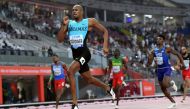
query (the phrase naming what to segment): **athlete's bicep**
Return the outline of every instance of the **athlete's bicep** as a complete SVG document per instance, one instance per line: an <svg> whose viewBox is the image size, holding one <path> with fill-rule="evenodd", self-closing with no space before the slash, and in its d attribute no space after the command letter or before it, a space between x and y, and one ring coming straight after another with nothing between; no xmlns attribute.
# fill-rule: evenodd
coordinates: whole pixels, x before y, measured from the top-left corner
<svg viewBox="0 0 190 109"><path fill-rule="evenodd" d="M169 47L168 50L171 50L169 52L177 56L184 67L184 65L183 59L180 53L175 50L173 50L173 49Z"/></svg>
<svg viewBox="0 0 190 109"><path fill-rule="evenodd" d="M89 18L89 26L97 29L101 31L102 32L104 32L108 30L94 18Z"/></svg>
<svg viewBox="0 0 190 109"><path fill-rule="evenodd" d="M171 47L167 47L169 48L166 48L167 53L171 53L175 55L179 55L179 54L175 49L174 51Z"/></svg>

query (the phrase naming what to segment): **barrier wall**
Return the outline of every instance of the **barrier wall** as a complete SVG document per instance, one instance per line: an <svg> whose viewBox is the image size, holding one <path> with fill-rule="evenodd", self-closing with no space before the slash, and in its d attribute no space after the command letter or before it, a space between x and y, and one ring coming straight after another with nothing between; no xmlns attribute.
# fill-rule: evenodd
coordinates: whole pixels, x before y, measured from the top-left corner
<svg viewBox="0 0 190 109"><path fill-rule="evenodd" d="M44 84L45 84L44 81L45 76L47 76L51 74L51 68L48 66L0 66L0 104L3 104L3 85L2 87L3 79L1 78L9 78L9 76L36 76L37 85L36 87L38 91L37 90L38 101L40 102L44 102L45 100L44 91L44 87L45 89ZM104 75L104 73L103 69L99 68L93 68L95 69L90 69L92 75L97 76ZM77 80L76 82L78 82Z"/></svg>

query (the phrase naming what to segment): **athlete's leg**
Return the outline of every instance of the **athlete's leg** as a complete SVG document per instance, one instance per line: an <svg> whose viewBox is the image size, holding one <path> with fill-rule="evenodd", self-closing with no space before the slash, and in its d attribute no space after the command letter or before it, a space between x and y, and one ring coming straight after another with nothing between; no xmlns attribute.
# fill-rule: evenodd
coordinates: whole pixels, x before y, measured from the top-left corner
<svg viewBox="0 0 190 109"><path fill-rule="evenodd" d="M107 85L104 83L100 81L91 75L90 71L88 70L89 71L82 72L78 71L80 72L82 77L86 80L88 80L86 81L90 84L94 84L93 85L103 88L106 92L107 90L107 94L108 92L112 97L112 99L115 99L115 93L114 92L109 85Z"/></svg>
<svg viewBox="0 0 190 109"><path fill-rule="evenodd" d="M80 63L77 61L73 61L70 66L68 70L68 74L70 82L71 90L72 97L73 103L73 104L77 105L77 101L76 90L75 75L75 74L80 68Z"/></svg>
<svg viewBox="0 0 190 109"><path fill-rule="evenodd" d="M168 93L166 85L163 85L163 81L159 81L160 86L162 91L167 98L173 103L175 103L175 101L171 96L169 92Z"/></svg>
<svg viewBox="0 0 190 109"><path fill-rule="evenodd" d="M120 95L121 85L117 84L116 88L115 89L116 97L117 101L116 105L118 106L119 105Z"/></svg>
<svg viewBox="0 0 190 109"><path fill-rule="evenodd" d="M184 89L183 100L185 100L187 95L188 88L190 87L190 78L185 78L184 83Z"/></svg>
<svg viewBox="0 0 190 109"><path fill-rule="evenodd" d="M56 109L58 109L59 101L63 93L65 88L64 87L60 89L57 89L56 92Z"/></svg>
<svg viewBox="0 0 190 109"><path fill-rule="evenodd" d="M163 83L161 84L165 85L163 86L167 88L171 87L176 91L177 91L177 87L175 83L171 78L171 72L172 74L171 69L167 69L169 70L166 70L163 76L163 80L162 81Z"/></svg>
<svg viewBox="0 0 190 109"><path fill-rule="evenodd" d="M167 76L164 76L162 83L165 88L168 88L172 86L173 84L171 82L171 77Z"/></svg>
<svg viewBox="0 0 190 109"><path fill-rule="evenodd" d="M81 76L90 84L92 84L96 86L100 87L107 91L111 90L110 89L109 85L107 85L104 83L100 81L91 75L90 71L86 71L86 72L81 73Z"/></svg>

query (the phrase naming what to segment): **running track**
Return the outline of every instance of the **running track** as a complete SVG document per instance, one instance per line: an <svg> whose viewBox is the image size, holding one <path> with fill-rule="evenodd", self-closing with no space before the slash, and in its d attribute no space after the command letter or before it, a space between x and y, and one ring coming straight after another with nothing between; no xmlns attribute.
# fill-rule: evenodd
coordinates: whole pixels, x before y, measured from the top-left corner
<svg viewBox="0 0 190 109"><path fill-rule="evenodd" d="M170 105L170 102L165 98L147 98L145 99L141 99L125 100L121 100L120 103L119 109L167 109L168 105ZM111 101L105 101L97 102L98 101L90 103L84 102L79 104L79 108L82 109L115 109L113 105L112 106ZM190 98L187 98L185 102L183 103L182 103L179 101L183 98L181 97L175 97L175 99L177 102L177 107L173 109L190 109ZM55 109L55 105L49 105L47 106L31 106L23 108L9 108L12 109ZM71 109L71 105L69 104L64 104L59 106L59 109Z"/></svg>

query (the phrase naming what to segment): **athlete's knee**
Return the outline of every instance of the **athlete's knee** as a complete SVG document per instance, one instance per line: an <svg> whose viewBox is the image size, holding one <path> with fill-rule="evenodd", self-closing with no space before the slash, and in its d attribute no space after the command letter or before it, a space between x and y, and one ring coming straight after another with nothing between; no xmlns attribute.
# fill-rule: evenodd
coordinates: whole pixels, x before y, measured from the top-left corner
<svg viewBox="0 0 190 109"><path fill-rule="evenodd" d="M68 70L68 76L74 76L74 74L75 74L77 70L79 70L80 65L77 64L79 63L75 63L71 65Z"/></svg>
<svg viewBox="0 0 190 109"><path fill-rule="evenodd" d="M173 86L169 83L171 82L163 81L162 86L163 84L163 88L167 88L171 86Z"/></svg>
<svg viewBox="0 0 190 109"><path fill-rule="evenodd" d="M161 89L165 89L167 86L165 83L162 83Z"/></svg>

